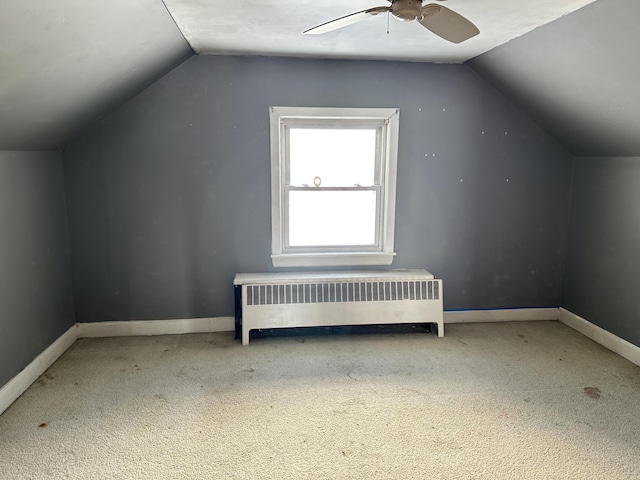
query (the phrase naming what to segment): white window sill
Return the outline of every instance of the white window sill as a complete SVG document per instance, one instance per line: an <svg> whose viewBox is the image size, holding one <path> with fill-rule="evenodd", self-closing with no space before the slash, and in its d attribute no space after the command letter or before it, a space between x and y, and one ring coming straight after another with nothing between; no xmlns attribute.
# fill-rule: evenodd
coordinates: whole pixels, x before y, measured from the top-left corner
<svg viewBox="0 0 640 480"><path fill-rule="evenodd" d="M361 253L310 253L288 254L280 254L271 256L274 267L309 267L332 266L353 266L376 265L391 265L394 257L396 253L366 252Z"/></svg>

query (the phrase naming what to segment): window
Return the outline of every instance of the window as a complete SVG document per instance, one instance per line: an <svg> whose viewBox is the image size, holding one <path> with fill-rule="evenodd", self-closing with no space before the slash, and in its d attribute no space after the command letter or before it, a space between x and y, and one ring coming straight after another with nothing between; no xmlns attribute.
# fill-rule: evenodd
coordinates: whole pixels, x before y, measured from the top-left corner
<svg viewBox="0 0 640 480"><path fill-rule="evenodd" d="M272 243L272 260L275 267L302 266L391 265L393 259L396 171L399 116L399 109L271 107Z"/></svg>

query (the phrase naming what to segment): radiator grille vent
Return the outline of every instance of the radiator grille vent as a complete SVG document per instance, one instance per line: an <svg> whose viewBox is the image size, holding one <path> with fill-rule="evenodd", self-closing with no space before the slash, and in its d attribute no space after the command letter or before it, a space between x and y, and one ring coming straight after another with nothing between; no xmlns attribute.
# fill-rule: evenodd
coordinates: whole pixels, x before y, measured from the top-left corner
<svg viewBox="0 0 640 480"><path fill-rule="evenodd" d="M382 281L380 282L356 282L273 284L247 285L247 305L301 304L316 303L369 302L384 301L415 300L440 300L440 289L438 281Z"/></svg>

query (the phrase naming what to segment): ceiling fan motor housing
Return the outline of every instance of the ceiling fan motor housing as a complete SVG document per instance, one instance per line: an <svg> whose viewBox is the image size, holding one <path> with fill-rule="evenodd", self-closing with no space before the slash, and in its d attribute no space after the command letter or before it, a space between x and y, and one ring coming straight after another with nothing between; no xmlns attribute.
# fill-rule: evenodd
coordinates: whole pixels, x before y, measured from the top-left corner
<svg viewBox="0 0 640 480"><path fill-rule="evenodd" d="M393 0L391 14L397 19L401 21L411 21L422 18L422 1L418 0Z"/></svg>

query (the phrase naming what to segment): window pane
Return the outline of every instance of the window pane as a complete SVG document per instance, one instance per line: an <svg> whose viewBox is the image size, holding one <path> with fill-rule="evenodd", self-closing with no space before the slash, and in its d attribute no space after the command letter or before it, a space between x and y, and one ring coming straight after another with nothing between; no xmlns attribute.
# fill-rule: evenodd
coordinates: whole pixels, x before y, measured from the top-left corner
<svg viewBox="0 0 640 480"><path fill-rule="evenodd" d="M300 246L375 245L376 219L376 191L322 191L289 191L289 245L294 247Z"/></svg>
<svg viewBox="0 0 640 480"><path fill-rule="evenodd" d="M374 185L375 169L376 129L328 129L290 128L289 135L290 156L289 161L290 175L289 179L290 185L299 186L305 185L314 186L314 177L320 177L322 186L352 186L356 185L369 186Z"/></svg>

